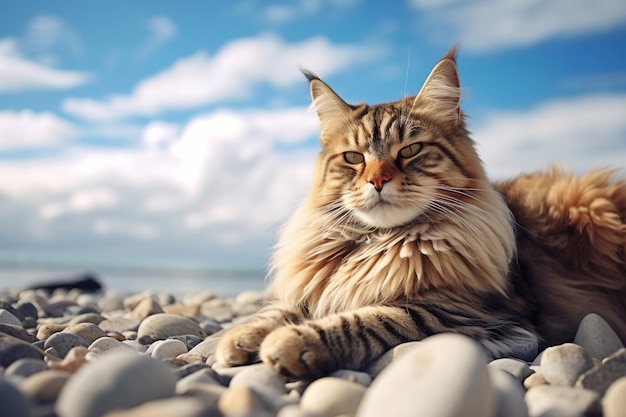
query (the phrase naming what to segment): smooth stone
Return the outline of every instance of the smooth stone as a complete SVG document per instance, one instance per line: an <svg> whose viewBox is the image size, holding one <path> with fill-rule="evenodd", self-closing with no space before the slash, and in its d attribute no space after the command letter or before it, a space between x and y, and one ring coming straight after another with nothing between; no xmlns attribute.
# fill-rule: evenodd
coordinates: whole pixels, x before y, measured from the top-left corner
<svg viewBox="0 0 626 417"><path fill-rule="evenodd" d="M603 417L626 417L626 377L622 377L613 383L608 389L602 400Z"/></svg>
<svg viewBox="0 0 626 417"><path fill-rule="evenodd" d="M148 348L146 353L150 354L153 358L162 359L167 359L171 360L175 359L178 355L183 354L188 352L187 347L182 341L173 339L167 339L165 340L160 340L155 342Z"/></svg>
<svg viewBox="0 0 626 417"><path fill-rule="evenodd" d="M207 320L203 320L199 323L200 327L204 330L207 335L211 335L222 330L222 327L219 322L209 319L205 319Z"/></svg>
<svg viewBox="0 0 626 417"><path fill-rule="evenodd" d="M490 368L489 371L492 385L496 392L497 400L496 411L495 416L510 417L528 417L528 410L525 401L525 391L518 378L507 371L496 368Z"/></svg>
<svg viewBox="0 0 626 417"><path fill-rule="evenodd" d="M204 332L197 323L188 317L170 314L162 313L151 315L142 321L137 331L139 340L147 336L154 340L161 340L173 336L190 334L200 337L206 337Z"/></svg>
<svg viewBox="0 0 626 417"><path fill-rule="evenodd" d="M492 416L496 407L496 393L492 386L487 366L487 360L481 346L470 338L455 334L439 334L428 338L393 362L377 376L366 393L357 412L357 417L378 417L383 416L406 417L415 417L418 410L424 416L442 417L462 416Z"/></svg>
<svg viewBox="0 0 626 417"><path fill-rule="evenodd" d="M184 393L194 386L201 385L214 385L223 386L221 382L221 378L214 371L209 368L206 368L196 372L179 379L176 385L176 392L180 394Z"/></svg>
<svg viewBox="0 0 626 417"><path fill-rule="evenodd" d="M305 411L334 416L341 415L355 415L356 412L365 394L366 389L363 385L343 379L334 377L323 377L312 382L303 393L300 403L300 408Z"/></svg>
<svg viewBox="0 0 626 417"><path fill-rule="evenodd" d="M576 383L576 387L590 389L603 395L612 383L621 378L626 376L626 348L622 348L612 355L604 359L600 365L582 374Z"/></svg>
<svg viewBox="0 0 626 417"><path fill-rule="evenodd" d="M192 348L188 353L194 354L198 354L206 360L207 359L213 356L216 346L219 341L219 337L215 337L212 335L201 342Z"/></svg>
<svg viewBox="0 0 626 417"><path fill-rule="evenodd" d="M76 324L70 325L62 331L65 333L69 333L74 334L80 337L89 344L102 337L106 337L106 333L97 325L92 323L80 323Z"/></svg>
<svg viewBox="0 0 626 417"><path fill-rule="evenodd" d="M12 417L29 417L33 415L33 410L30 401L13 385L0 374L0 401L1 407L0 412L3 416Z"/></svg>
<svg viewBox="0 0 626 417"><path fill-rule="evenodd" d="M139 302L131 312L131 317L138 320L142 320L153 314L159 314L164 312L160 305L156 301L153 297L146 297Z"/></svg>
<svg viewBox="0 0 626 417"><path fill-rule="evenodd" d="M45 370L29 377L22 381L19 387L21 392L28 397L41 402L51 402L56 400L60 392L71 376L70 372L55 370Z"/></svg>
<svg viewBox="0 0 626 417"><path fill-rule="evenodd" d="M574 388L566 386L558 386L544 385L533 388L526 393L525 400L529 413L529 417L542 417L546 416L567 417L580 417L601 415L600 398L597 393L587 390Z"/></svg>
<svg viewBox="0 0 626 417"><path fill-rule="evenodd" d="M211 410L205 402L201 398L187 397L178 397L152 401L126 410L118 410L107 413L102 417L168 417L172 416L179 417L222 417L218 410Z"/></svg>
<svg viewBox="0 0 626 417"><path fill-rule="evenodd" d="M194 373L201 371L208 368L211 372L214 372L209 366L201 362L196 363L189 363L180 367L175 371L179 380Z"/></svg>
<svg viewBox="0 0 626 417"><path fill-rule="evenodd" d="M163 311L168 314L171 314L184 316L195 317L200 315L200 305L172 304L163 307Z"/></svg>
<svg viewBox="0 0 626 417"><path fill-rule="evenodd" d="M75 334L71 333L60 332L52 335L46 340L44 345L44 349L53 348L58 354L60 358L64 358L72 348L81 346L88 347L89 343L79 336Z"/></svg>
<svg viewBox="0 0 626 417"><path fill-rule="evenodd" d="M230 382L229 387L235 387L241 385L252 386L260 389L269 390L277 393L282 394L287 392L285 385L287 381L283 376L273 370L267 365L263 363L246 366L245 369L233 376Z"/></svg>
<svg viewBox="0 0 626 417"><path fill-rule="evenodd" d="M188 351L194 348L195 346L203 341L203 340L204 339L194 335L180 335L176 336L169 337L171 338L170 339L180 340L182 342L186 345Z"/></svg>
<svg viewBox="0 0 626 417"><path fill-rule="evenodd" d="M37 334L37 338L40 340L45 340L54 334L58 333L64 330L68 326L65 324L60 324L46 323L41 325L38 329Z"/></svg>
<svg viewBox="0 0 626 417"><path fill-rule="evenodd" d="M58 361L49 361L49 367L52 369L61 370L69 372L74 372L81 367L87 362L88 349L82 346L72 348L62 360Z"/></svg>
<svg viewBox="0 0 626 417"><path fill-rule="evenodd" d="M33 343L37 341L37 338L31 334L25 329L21 326L15 326L7 324L0 323L0 334L3 333L5 334L26 342Z"/></svg>
<svg viewBox="0 0 626 417"><path fill-rule="evenodd" d="M42 371L48 369L48 365L45 361L41 359L29 358L25 358L17 360L7 367L4 373L6 377L13 378L23 379Z"/></svg>
<svg viewBox="0 0 626 417"><path fill-rule="evenodd" d="M16 310L20 313L21 313L24 318L23 320L27 318L32 318L36 320L39 318L39 313L36 306L32 303L27 301L25 302L21 302L17 304Z"/></svg>
<svg viewBox="0 0 626 417"><path fill-rule="evenodd" d="M238 385L233 387L229 387L220 397L218 401L218 408L225 416L242 417L274 417L279 408L274 408L272 404L268 403L266 397L250 386L244 385Z"/></svg>
<svg viewBox="0 0 626 417"><path fill-rule="evenodd" d="M93 342L88 348L89 352L95 355L99 355L103 353L112 351L116 350L131 352L135 351L135 349L127 344L124 343L110 337L102 337Z"/></svg>
<svg viewBox="0 0 626 417"><path fill-rule="evenodd" d="M41 360L43 357L43 352L30 344L20 340L0 335L0 367L6 368L14 362L20 359L29 358L37 359Z"/></svg>
<svg viewBox="0 0 626 417"><path fill-rule="evenodd" d="M6 309L0 309L0 323L16 326L22 326L22 323L20 319Z"/></svg>
<svg viewBox="0 0 626 417"><path fill-rule="evenodd" d="M56 403L55 409L59 417L99 417L110 411L118 409L128 409L150 401L171 397L175 393L176 377L173 371L163 362L141 354L125 352L111 352L103 356L97 361L88 364L79 369L64 387Z"/></svg>
<svg viewBox="0 0 626 417"><path fill-rule="evenodd" d="M541 372L548 383L552 385L557 385L573 387L580 375L593 367L594 363L590 355L580 346L570 343L560 345L547 348L543 353L541 361Z"/></svg>
<svg viewBox="0 0 626 417"><path fill-rule="evenodd" d="M72 318L67 324L72 325L82 323L91 323L97 325L106 319L100 314L91 312L89 313L80 314Z"/></svg>
<svg viewBox="0 0 626 417"><path fill-rule="evenodd" d="M355 382L366 387L370 385L372 381L372 377L368 373L350 370L342 369L335 371L328 376L344 379L353 382Z"/></svg>
<svg viewBox="0 0 626 417"><path fill-rule="evenodd" d="M211 411L212 412L208 415L212 417L214 412L216 416L223 417L223 415L219 410L218 402L222 395L227 391L226 387L218 385L202 384L193 384L195 385L190 385L182 392L177 393L182 396L201 398Z"/></svg>
<svg viewBox="0 0 626 417"><path fill-rule="evenodd" d="M116 317L114 318L106 319L102 321L98 324L101 329L107 333L112 332L117 332L121 334L126 331L137 331L141 323L140 320L122 317Z"/></svg>
<svg viewBox="0 0 626 417"><path fill-rule="evenodd" d="M411 350L422 343L422 341L416 341L412 342L408 342L400 344L391 349L376 359L369 365L366 372L374 378L384 370L389 364L398 359Z"/></svg>
<svg viewBox="0 0 626 417"><path fill-rule="evenodd" d="M104 295L104 296L99 299L97 303L97 308L101 311L124 310L124 299L128 296L124 292L117 290L107 290Z"/></svg>
<svg viewBox="0 0 626 417"><path fill-rule="evenodd" d="M148 299L154 299L154 294L151 290L147 290L142 292L124 297L123 300L123 308L128 311L134 310L143 300Z"/></svg>
<svg viewBox="0 0 626 417"><path fill-rule="evenodd" d="M498 369L507 372L520 381L524 381L528 377L535 372L530 368L526 362L517 359L507 358L502 358L491 361L488 365L489 368Z"/></svg>
<svg viewBox="0 0 626 417"><path fill-rule="evenodd" d="M618 350L625 347L615 332L607 322L600 316L592 312L584 317L580 324L573 342L581 346L593 357L601 360L609 356Z"/></svg>

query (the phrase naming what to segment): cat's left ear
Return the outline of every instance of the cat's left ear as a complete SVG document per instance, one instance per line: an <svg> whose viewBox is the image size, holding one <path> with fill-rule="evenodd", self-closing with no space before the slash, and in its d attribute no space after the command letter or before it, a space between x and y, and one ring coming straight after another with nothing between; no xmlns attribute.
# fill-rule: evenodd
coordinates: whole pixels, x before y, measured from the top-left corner
<svg viewBox="0 0 626 417"><path fill-rule="evenodd" d="M351 110L351 106L347 103L324 82L314 74L301 68L302 73L306 76L310 84L310 90L313 104L321 124L322 136L324 132L336 128L346 120L346 116Z"/></svg>
<svg viewBox="0 0 626 417"><path fill-rule="evenodd" d="M456 64L456 57L457 47L455 46L441 59L431 72L416 98L427 112L431 113L440 120L457 125L461 120L460 110L460 80Z"/></svg>

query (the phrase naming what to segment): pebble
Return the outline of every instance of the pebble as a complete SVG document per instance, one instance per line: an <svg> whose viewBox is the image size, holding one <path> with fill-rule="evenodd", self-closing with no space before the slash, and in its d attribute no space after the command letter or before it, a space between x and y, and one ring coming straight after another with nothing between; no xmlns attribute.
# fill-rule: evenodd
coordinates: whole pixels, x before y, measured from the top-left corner
<svg viewBox="0 0 626 417"><path fill-rule="evenodd" d="M609 357L604 359L600 365L581 375L576 383L576 387L594 390L602 395L603 395L612 383L622 377L626 377L626 348L622 348Z"/></svg>
<svg viewBox="0 0 626 417"><path fill-rule="evenodd" d="M2 323L15 326L22 326L22 321L18 318L13 314L7 310L5 309L0 309L0 323Z"/></svg>
<svg viewBox="0 0 626 417"><path fill-rule="evenodd" d="M459 335L442 335L397 346L373 361L364 371L341 369L315 381L288 381L263 364L226 368L213 367L213 350L224 329L241 322L269 300L265 293L245 292L234 298L217 298L208 292L182 298L150 291L130 296L118 291L86 294L79 291L57 291L52 298L43 292L30 290L12 295L0 294L0 316L0 333L0 337L0 395L0 415L5 415L5 410L18 410L10 415L33 417L74 417L79 415L105 417L205 416L210 417L319 417L431 415L440 417L451 416L461 408L461 414L489 417L530 417L599 415L602 411L606 417L624 417L626 389L626 351L606 322L596 315L588 315L580 324L574 343L553 347L525 361L511 357L488 361L474 342ZM43 349L57 355L57 359L42 355ZM574 386L554 385L560 381Z"/></svg>
<svg viewBox="0 0 626 417"><path fill-rule="evenodd" d="M28 417L32 416L33 408L29 401L15 386L8 381L0 374L0 404L2 404L1 412L3 416Z"/></svg>
<svg viewBox="0 0 626 417"><path fill-rule="evenodd" d="M573 387L579 376L594 366L594 363L590 355L580 346L570 343L560 345L547 348L543 353L541 360L541 372L548 383L552 385L559 385Z"/></svg>
<svg viewBox="0 0 626 417"><path fill-rule="evenodd" d="M612 383L602 401L603 417L626 417L626 377L623 377Z"/></svg>
<svg viewBox="0 0 626 417"><path fill-rule="evenodd" d="M51 402L55 401L65 384L70 379L71 373L66 371L54 370L47 370L33 375L22 381L19 387L20 391L26 396L40 402Z"/></svg>
<svg viewBox="0 0 626 417"><path fill-rule="evenodd" d="M155 342L147 349L146 353L150 354L153 358L162 359L167 359L171 360L175 359L178 355L183 354L188 352L187 346L182 341L173 339L167 339L165 340L160 340Z"/></svg>
<svg viewBox="0 0 626 417"><path fill-rule="evenodd" d="M44 348L45 349L53 348L60 358L64 358L71 349L80 346L87 347L90 345L84 339L77 335L72 333L59 332L52 335L45 341Z"/></svg>
<svg viewBox="0 0 626 417"><path fill-rule="evenodd" d="M526 393L525 400L529 413L529 417L558 416L570 417L601 416L600 398L598 394L590 390L578 389L566 386L556 386L544 385L533 388Z"/></svg>
<svg viewBox="0 0 626 417"><path fill-rule="evenodd" d="M300 408L305 411L319 414L332 416L343 415L355 415L357 410L366 391L366 387L360 384L343 379L334 377L323 377L312 382L304 392L300 402Z"/></svg>
<svg viewBox="0 0 626 417"><path fill-rule="evenodd" d="M574 339L574 343L581 346L594 358L601 360L609 356L618 350L625 347L617 335L607 322L603 318L593 312L584 317L580 324Z"/></svg>
<svg viewBox="0 0 626 417"><path fill-rule="evenodd" d="M485 356L481 347L474 341L466 337L454 334L441 334L427 338L420 344L394 361L378 375L365 395L356 415L360 417L379 417L385 415L400 417L414 417L417 409L424 415L446 417L465 415L470 416L492 416L496 406L496 394L491 384Z"/></svg>
<svg viewBox="0 0 626 417"><path fill-rule="evenodd" d="M142 321L137 331L137 335L139 340L143 338L148 337L154 340L161 340L173 336L190 334L202 337L206 336L204 332L197 323L188 317L164 313L151 315Z"/></svg>
<svg viewBox="0 0 626 417"><path fill-rule="evenodd" d="M55 410L60 417L99 417L112 410L119 409L128 409L150 401L173 396L175 390L176 378L174 372L163 362L138 353L120 352L113 352L103 356L99 360L84 366L66 383L56 403Z"/></svg>

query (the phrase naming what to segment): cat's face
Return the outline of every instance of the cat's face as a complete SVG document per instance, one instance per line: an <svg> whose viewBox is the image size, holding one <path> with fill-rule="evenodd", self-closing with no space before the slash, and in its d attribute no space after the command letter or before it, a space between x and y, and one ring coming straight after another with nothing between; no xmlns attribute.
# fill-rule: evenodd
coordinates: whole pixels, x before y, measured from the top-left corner
<svg viewBox="0 0 626 417"><path fill-rule="evenodd" d="M322 125L321 143L323 149L317 164L317 192L328 208L337 215L337 222L349 222L374 229L398 227L425 218L432 222L439 215L446 215L469 203L465 189L478 187L485 175L471 141L467 136L459 113L458 78L453 58L444 58L435 69L417 96L396 102L372 106L363 105L353 106L347 104L323 82L309 74L314 103Z"/></svg>

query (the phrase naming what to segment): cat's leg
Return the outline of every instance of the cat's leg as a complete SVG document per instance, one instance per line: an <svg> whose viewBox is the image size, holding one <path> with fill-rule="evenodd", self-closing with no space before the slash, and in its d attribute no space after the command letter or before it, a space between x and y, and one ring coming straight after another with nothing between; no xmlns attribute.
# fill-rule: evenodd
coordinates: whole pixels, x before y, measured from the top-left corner
<svg viewBox="0 0 626 417"><path fill-rule="evenodd" d="M335 314L319 319L306 321L301 324L284 326L278 328L268 335L262 343L260 351L261 359L277 371L287 376L298 378L309 378L325 375L337 369L363 369L369 362L394 346L403 342L422 339L431 333L423 326L421 317L413 317L413 311L393 306L367 306L348 312Z"/></svg>
<svg viewBox="0 0 626 417"><path fill-rule="evenodd" d="M247 322L235 326L227 330L220 339L217 345L215 352L217 363L228 366L234 366L252 363L258 360L258 353L261 343L268 334L279 327L288 324L294 324L299 323L303 320L304 316L302 312L279 305L271 305L262 309L258 312Z"/></svg>

